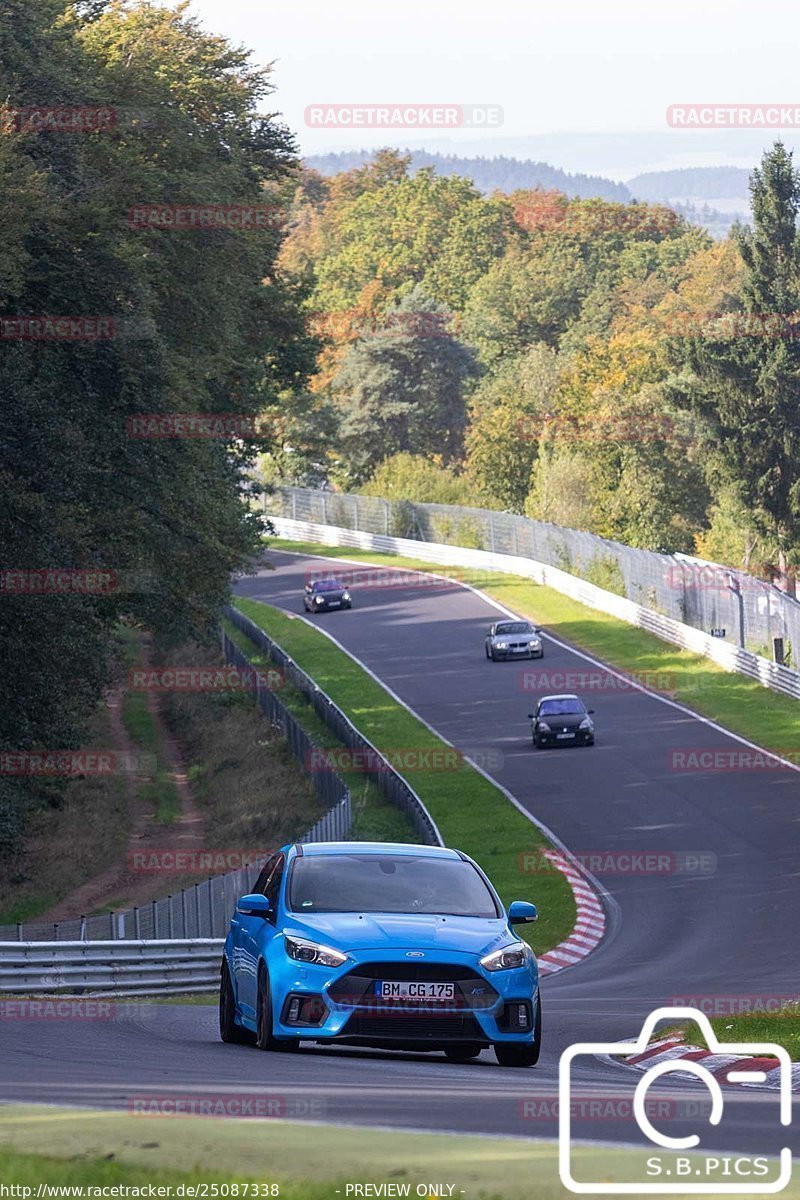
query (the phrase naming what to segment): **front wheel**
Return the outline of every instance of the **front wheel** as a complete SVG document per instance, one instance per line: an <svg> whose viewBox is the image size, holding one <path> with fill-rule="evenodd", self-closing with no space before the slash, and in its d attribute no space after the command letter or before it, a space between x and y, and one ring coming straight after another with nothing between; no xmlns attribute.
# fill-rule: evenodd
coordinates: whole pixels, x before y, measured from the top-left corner
<svg viewBox="0 0 800 1200"><path fill-rule="evenodd" d="M233 1043L240 1044L249 1042L251 1038L248 1031L235 1022L235 999L229 971L226 960L223 959L221 970L219 1001L219 1028L221 1040L226 1043Z"/></svg>
<svg viewBox="0 0 800 1200"><path fill-rule="evenodd" d="M256 1044L259 1049L265 1051L296 1050L300 1041L296 1038L275 1038L273 1031L273 1021L271 991L268 974L263 964L259 971L256 1016L257 1021Z"/></svg>

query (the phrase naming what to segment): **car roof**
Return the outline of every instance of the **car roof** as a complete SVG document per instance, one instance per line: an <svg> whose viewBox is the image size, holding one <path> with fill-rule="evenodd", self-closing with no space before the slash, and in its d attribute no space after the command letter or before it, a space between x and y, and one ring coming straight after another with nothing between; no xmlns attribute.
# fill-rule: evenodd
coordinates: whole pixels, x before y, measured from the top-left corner
<svg viewBox="0 0 800 1200"><path fill-rule="evenodd" d="M580 698L575 694L551 694L540 697L540 703L546 700L579 700Z"/></svg>
<svg viewBox="0 0 800 1200"><path fill-rule="evenodd" d="M455 850L440 846L433 846L418 844L382 842L361 842L355 841L337 842L326 842L304 843L301 851L303 856L316 857L350 854L384 854L453 859L460 859L461 855Z"/></svg>

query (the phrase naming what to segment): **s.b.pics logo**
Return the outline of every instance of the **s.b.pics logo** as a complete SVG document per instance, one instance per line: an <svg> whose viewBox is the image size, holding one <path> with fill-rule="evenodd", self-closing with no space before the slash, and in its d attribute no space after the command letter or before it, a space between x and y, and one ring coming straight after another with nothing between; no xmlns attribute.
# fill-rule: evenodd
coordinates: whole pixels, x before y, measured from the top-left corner
<svg viewBox="0 0 800 1200"><path fill-rule="evenodd" d="M755 1154L713 1150L712 1141L715 1129L723 1124L726 1110L732 1099L773 1103L775 1127L791 1125L792 1064L786 1049L774 1043L719 1043L707 1016L693 1007L662 1007L649 1015L636 1042L582 1043L571 1046L561 1055L559 1073L559 1173L563 1186L575 1194L610 1195L687 1194L746 1195L774 1194L783 1190L791 1180L792 1157L790 1147L782 1146L777 1153ZM573 1062L582 1056L612 1058L629 1057L640 1069L619 1072L631 1080L633 1118L641 1136L640 1145L622 1150L604 1163L603 1180L582 1178L582 1162L591 1161L576 1151L587 1130L576 1132L572 1088ZM651 1043L656 1025L661 1021L694 1023L713 1057L713 1071L699 1059L681 1056L680 1049L654 1054ZM684 1089L687 1096L702 1096L703 1103L687 1111L691 1118L667 1134L652 1100L672 1072L674 1085ZM770 1075L776 1077L777 1089L755 1093L749 1088L766 1083L766 1070L756 1069L753 1059L773 1064ZM686 1089L687 1076L695 1078L705 1090ZM750 1064L741 1061L741 1055L751 1060Z"/></svg>

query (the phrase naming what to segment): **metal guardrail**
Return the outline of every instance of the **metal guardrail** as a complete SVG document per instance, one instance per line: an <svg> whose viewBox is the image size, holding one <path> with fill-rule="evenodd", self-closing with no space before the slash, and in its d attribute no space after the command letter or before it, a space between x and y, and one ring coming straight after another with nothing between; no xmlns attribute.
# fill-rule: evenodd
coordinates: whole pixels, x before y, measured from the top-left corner
<svg viewBox="0 0 800 1200"><path fill-rule="evenodd" d="M466 547L540 563L613 592L646 609L708 634L717 629L720 640L771 658L774 638L781 638L795 668L800 666L800 602L774 586L742 570L736 570L680 554L667 554L631 547L589 532L571 529L515 514L484 509L393 500L320 490L283 486L261 499L268 515L413 541L417 547L421 542Z"/></svg>
<svg viewBox="0 0 800 1200"><path fill-rule="evenodd" d="M406 814L425 843L432 845L444 845L443 840L423 801L376 747L356 728L345 714L302 668L259 626L238 609L229 605L224 611L227 618L258 646L308 700L316 712L341 742L356 753L359 766L363 773L374 780L388 801Z"/></svg>
<svg viewBox="0 0 800 1200"><path fill-rule="evenodd" d="M207 991L218 984L223 940L204 938L196 939L143 940L132 941L0 942L0 994L19 995L68 993L85 995L112 992L118 995Z"/></svg>
<svg viewBox="0 0 800 1200"><path fill-rule="evenodd" d="M377 550L412 557L440 565L482 568L488 572L517 574L548 586L587 606L610 614L624 621L642 628L662 639L709 658L727 670L745 675L771 689L800 699L800 673L724 641L577 577L558 568L524 557L369 533L346 528L272 516L272 522L279 536L369 550Z"/></svg>

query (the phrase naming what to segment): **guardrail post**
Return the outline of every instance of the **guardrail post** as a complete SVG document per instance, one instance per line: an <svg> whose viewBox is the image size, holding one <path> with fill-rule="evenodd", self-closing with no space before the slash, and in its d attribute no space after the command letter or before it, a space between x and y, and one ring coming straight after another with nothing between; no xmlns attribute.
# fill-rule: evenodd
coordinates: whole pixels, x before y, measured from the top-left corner
<svg viewBox="0 0 800 1200"><path fill-rule="evenodd" d="M118 914L118 938L121 940L125 940L126 936L126 912L124 910Z"/></svg>
<svg viewBox="0 0 800 1200"><path fill-rule="evenodd" d="M80 927L79 940L88 940L86 935L87 931L87 924L85 915L81 915L80 920Z"/></svg>
<svg viewBox="0 0 800 1200"><path fill-rule="evenodd" d="M59 923L54 923L53 927L54 931L54 941L58 941L58 935Z"/></svg>
<svg viewBox="0 0 800 1200"><path fill-rule="evenodd" d="M207 881L208 889L208 900L209 922L209 937L214 937L214 913L212 889L212 880L210 876Z"/></svg>
<svg viewBox="0 0 800 1200"><path fill-rule="evenodd" d="M136 940L141 940L140 911L138 907L134 906L133 910L134 918L134 931Z"/></svg>
<svg viewBox="0 0 800 1200"><path fill-rule="evenodd" d="M153 932L153 937L157 940L159 936L158 921L158 911L157 902L153 899L152 904Z"/></svg>
<svg viewBox="0 0 800 1200"><path fill-rule="evenodd" d="M195 905L196 927L196 931L195 936L199 938L201 935L200 901L198 884L195 882L194 889Z"/></svg>
<svg viewBox="0 0 800 1200"><path fill-rule="evenodd" d="M174 924L173 903L172 905L173 898L172 894L168 894L168 935L170 939L174 939Z"/></svg>
<svg viewBox="0 0 800 1200"><path fill-rule="evenodd" d="M187 910L185 889L181 888L181 902L182 924L182 938L188 938L187 919Z"/></svg>
<svg viewBox="0 0 800 1200"><path fill-rule="evenodd" d="M17 941L20 942L23 940L22 935L22 923L17 922Z"/></svg>

